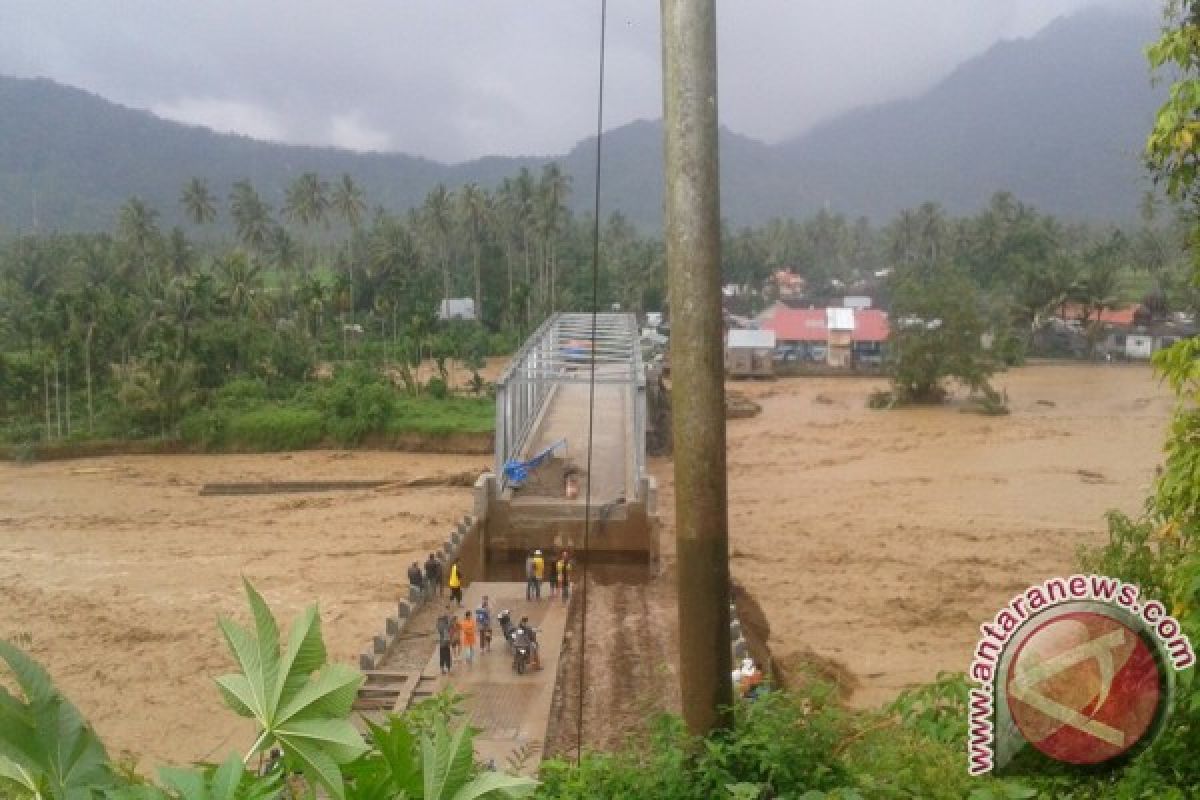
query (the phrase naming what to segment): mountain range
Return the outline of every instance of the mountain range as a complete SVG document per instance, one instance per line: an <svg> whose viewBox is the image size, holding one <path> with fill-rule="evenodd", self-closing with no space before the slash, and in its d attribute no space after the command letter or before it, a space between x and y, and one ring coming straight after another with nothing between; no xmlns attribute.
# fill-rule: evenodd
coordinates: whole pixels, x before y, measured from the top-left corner
<svg viewBox="0 0 1200 800"><path fill-rule="evenodd" d="M732 225L760 224L774 217L804 217L822 208L883 221L900 210L932 199L953 213L969 213L980 207L1000 189L1066 219L1131 220L1147 183L1139 154L1165 89L1152 87L1142 49L1156 37L1157 19L1095 9L1055 21L1032 38L998 43L919 95L843 114L794 139L768 145L724 128L721 133L722 209ZM473 181L489 188L521 168L559 161L573 180L572 204L577 211L589 211L593 197L595 138L584 140L564 155L540 157L488 157L449 166L406 154L370 153L265 142L171 122L49 80L0 77L0 235L32 230L92 230L110 228L123 201L136 194L161 211L164 223L182 222L179 192L192 176L203 177L220 196L238 179L248 178L277 210L282 205L284 189L299 174L313 170L329 180L348 172L365 190L372 205L400 211L417 205L439 181L451 188ZM646 230L662 225L662 127L659 121L637 121L606 132L603 141L601 214L618 209Z"/></svg>

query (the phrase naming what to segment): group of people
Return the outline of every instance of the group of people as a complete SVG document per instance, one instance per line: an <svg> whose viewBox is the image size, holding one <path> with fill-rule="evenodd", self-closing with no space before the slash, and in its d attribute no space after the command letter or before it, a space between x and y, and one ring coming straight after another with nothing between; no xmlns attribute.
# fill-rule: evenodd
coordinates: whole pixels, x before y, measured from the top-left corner
<svg viewBox="0 0 1200 800"><path fill-rule="evenodd" d="M461 619L447 604L443 614L439 616L436 622L436 631L439 648L439 662L442 674L447 674L452 670L455 659L462 659L469 667L473 665L476 647L481 654L490 651L492 636L492 623L489 599L486 595L482 597L480 606L473 612L469 610L464 611Z"/></svg>
<svg viewBox="0 0 1200 800"><path fill-rule="evenodd" d="M452 562L443 582L443 562L430 553L423 570L420 564L414 560L408 569L408 579L410 584L418 587L426 599L444 596L446 587L450 588L450 599L461 608L463 600L462 588L465 582L458 560Z"/></svg>
<svg viewBox="0 0 1200 800"><path fill-rule="evenodd" d="M457 659L471 667L477 652L484 653L491 649L492 629L492 612L487 595L483 596L480 607L472 611L468 609L460 615L451 609L451 602L461 609L463 602L463 589L466 579L457 560L453 561L447 569L442 560L431 552L424 565L414 561L407 570L410 585L417 586L427 600L444 597L446 587L450 590L450 600L435 623L441 674L450 674ZM540 549L536 549L526 558L527 600L541 600L543 581L549 584L549 598L561 597L564 603L568 601L574 577L574 565L569 552L565 550L549 564ZM541 669L535 630L523 616L513 631L513 644L528 645L531 653L531 667Z"/></svg>
<svg viewBox="0 0 1200 800"><path fill-rule="evenodd" d="M560 555L549 567L540 549L535 549L527 556L525 567L527 583L526 590L526 600L540 600L542 595L542 584L545 580L549 586L550 598L561 597L564 603L569 600L571 586L573 582L574 565L568 551L564 550Z"/></svg>

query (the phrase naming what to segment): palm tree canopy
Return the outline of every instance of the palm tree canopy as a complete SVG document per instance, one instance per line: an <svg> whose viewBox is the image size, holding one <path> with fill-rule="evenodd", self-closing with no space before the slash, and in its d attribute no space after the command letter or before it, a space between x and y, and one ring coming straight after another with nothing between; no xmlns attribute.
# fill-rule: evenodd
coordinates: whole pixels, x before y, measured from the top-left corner
<svg viewBox="0 0 1200 800"><path fill-rule="evenodd" d="M194 176L184 188L180 200L190 220L196 224L207 224L213 222L217 215L216 202L208 187L207 182L200 178Z"/></svg>

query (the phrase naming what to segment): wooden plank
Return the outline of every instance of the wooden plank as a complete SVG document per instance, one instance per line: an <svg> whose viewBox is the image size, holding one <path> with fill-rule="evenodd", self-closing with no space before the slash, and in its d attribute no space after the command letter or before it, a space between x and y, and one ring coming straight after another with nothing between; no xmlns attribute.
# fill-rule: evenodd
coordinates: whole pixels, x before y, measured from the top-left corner
<svg viewBox="0 0 1200 800"><path fill-rule="evenodd" d="M365 711L390 711L394 709L394 700L391 698L362 698L356 699L352 707L354 710Z"/></svg>
<svg viewBox="0 0 1200 800"><path fill-rule="evenodd" d="M411 680L412 672L405 672L382 670L365 670L361 672L370 680L372 678L387 678L405 681Z"/></svg>

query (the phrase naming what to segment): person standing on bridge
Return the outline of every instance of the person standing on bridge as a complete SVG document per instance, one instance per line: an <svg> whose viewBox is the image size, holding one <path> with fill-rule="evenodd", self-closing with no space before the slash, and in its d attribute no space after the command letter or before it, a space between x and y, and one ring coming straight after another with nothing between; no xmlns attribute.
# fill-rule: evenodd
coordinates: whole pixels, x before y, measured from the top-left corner
<svg viewBox="0 0 1200 800"><path fill-rule="evenodd" d="M561 596L564 603L569 602L570 588L573 579L574 566L568 551L564 550L555 565L560 586Z"/></svg>
<svg viewBox="0 0 1200 800"><path fill-rule="evenodd" d="M539 601L541 597L541 583L545 577L545 560L540 549L534 551L534 556L533 563L535 583L535 596Z"/></svg>
<svg viewBox="0 0 1200 800"><path fill-rule="evenodd" d="M549 588L549 596L552 600L558 596L559 582L559 573L556 568L556 564L552 561L548 566L546 578Z"/></svg>
<svg viewBox="0 0 1200 800"><path fill-rule="evenodd" d="M436 631L438 639L439 660L442 675L449 674L452 668L451 639L451 627L450 610L447 606L443 615L439 616L436 623Z"/></svg>
<svg viewBox="0 0 1200 800"><path fill-rule="evenodd" d="M460 609L463 602L463 580L459 567L459 563L456 559L451 565L448 583L450 590L450 599L455 602Z"/></svg>
<svg viewBox="0 0 1200 800"><path fill-rule="evenodd" d="M417 561L413 561L408 570L408 578L410 585L415 586L423 597L426 593L427 587L423 577L421 568Z"/></svg>
<svg viewBox="0 0 1200 800"><path fill-rule="evenodd" d="M461 630L462 656L470 668L473 664L476 641L477 625L472 613L469 609L464 612L464 616L460 626Z"/></svg>
<svg viewBox="0 0 1200 800"><path fill-rule="evenodd" d="M442 595L441 576L441 563L435 558L433 553L430 553L428 559L425 564L425 574L428 593L431 599L435 594Z"/></svg>
<svg viewBox="0 0 1200 800"><path fill-rule="evenodd" d="M527 578L526 597L527 601L531 601L540 596L540 587L537 583L535 575L534 560L535 557L532 551L527 558L525 564L526 580Z"/></svg>
<svg viewBox="0 0 1200 800"><path fill-rule="evenodd" d="M479 637L480 653L488 652L491 648L492 631L491 628L491 614L488 595L483 595L480 606L475 611Z"/></svg>

